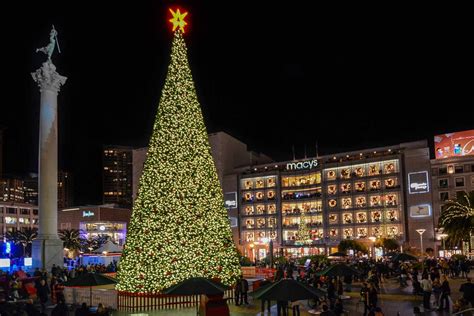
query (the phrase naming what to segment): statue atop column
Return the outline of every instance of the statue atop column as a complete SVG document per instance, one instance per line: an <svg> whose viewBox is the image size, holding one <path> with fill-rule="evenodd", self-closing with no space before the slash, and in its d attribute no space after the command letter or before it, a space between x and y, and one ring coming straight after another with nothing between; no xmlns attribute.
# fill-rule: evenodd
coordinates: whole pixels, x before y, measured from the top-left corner
<svg viewBox="0 0 474 316"><path fill-rule="evenodd" d="M51 61L51 57L53 53L56 46L58 47L58 52L61 53L59 46L59 43L57 39L57 34L58 34L54 27L54 25L52 25L52 28L50 34L50 41L48 45L44 47L36 49L36 52L42 52L48 55L48 61Z"/></svg>

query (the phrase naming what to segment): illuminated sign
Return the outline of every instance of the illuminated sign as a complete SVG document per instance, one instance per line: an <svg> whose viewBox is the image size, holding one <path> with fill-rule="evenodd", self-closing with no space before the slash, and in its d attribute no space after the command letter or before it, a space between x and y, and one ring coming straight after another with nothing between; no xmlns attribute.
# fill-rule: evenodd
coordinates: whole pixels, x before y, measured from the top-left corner
<svg viewBox="0 0 474 316"><path fill-rule="evenodd" d="M437 159L447 158L451 157L462 156L474 155L474 130L465 131L438 135L434 137L435 153L436 160Z"/></svg>
<svg viewBox="0 0 474 316"><path fill-rule="evenodd" d="M83 215L81 216L86 217L90 217L94 216L94 212L90 211L83 211Z"/></svg>
<svg viewBox="0 0 474 316"><path fill-rule="evenodd" d="M30 257L25 257L24 260L24 265L25 267L30 266L32 266L33 265L32 260L32 258Z"/></svg>
<svg viewBox="0 0 474 316"><path fill-rule="evenodd" d="M303 161L287 163L286 168L286 170L299 170L310 169L314 168L318 166L318 160L315 159L311 160Z"/></svg>
<svg viewBox="0 0 474 316"><path fill-rule="evenodd" d="M10 268L10 259L0 259L0 268Z"/></svg>
<svg viewBox="0 0 474 316"><path fill-rule="evenodd" d="M424 204L420 205L410 206L410 216L413 217L426 217L431 216L431 206L427 204Z"/></svg>
<svg viewBox="0 0 474 316"><path fill-rule="evenodd" d="M6 254L10 254L11 252L11 244L10 242L6 242L5 245L5 252Z"/></svg>
<svg viewBox="0 0 474 316"><path fill-rule="evenodd" d="M418 172L408 173L408 180L409 194L428 193L429 191L429 183L428 172L426 171L420 171L422 172Z"/></svg>
<svg viewBox="0 0 474 316"><path fill-rule="evenodd" d="M225 206L225 208L229 209L233 209L237 208L237 193L235 192L229 192L224 194Z"/></svg>

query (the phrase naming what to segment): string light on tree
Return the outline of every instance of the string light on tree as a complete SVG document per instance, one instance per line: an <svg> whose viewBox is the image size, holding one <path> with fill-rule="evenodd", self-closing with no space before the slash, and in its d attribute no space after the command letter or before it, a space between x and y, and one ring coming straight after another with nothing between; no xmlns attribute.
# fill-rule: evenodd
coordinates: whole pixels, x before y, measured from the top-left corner
<svg viewBox="0 0 474 316"><path fill-rule="evenodd" d="M186 13L170 10L174 17L170 21L173 25L174 35L171 52L171 60L162 92L149 146L148 154L140 181L139 192L134 205L126 242L117 274L118 280L117 289L121 291L148 293L159 292L166 288L192 277L219 278L223 284L233 285L241 273L237 252L233 243L231 230L220 184L212 157L206 129L188 61L186 45L183 36Z"/></svg>

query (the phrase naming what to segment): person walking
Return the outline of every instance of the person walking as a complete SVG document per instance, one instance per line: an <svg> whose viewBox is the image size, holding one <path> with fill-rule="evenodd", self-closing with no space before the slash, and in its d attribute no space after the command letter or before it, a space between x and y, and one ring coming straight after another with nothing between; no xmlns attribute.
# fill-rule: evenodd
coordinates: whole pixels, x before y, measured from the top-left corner
<svg viewBox="0 0 474 316"><path fill-rule="evenodd" d="M360 291L360 303L361 301L364 305L364 314L362 315L366 316L368 312L369 308L368 301L368 293L369 289L367 285L368 284L364 282Z"/></svg>
<svg viewBox="0 0 474 316"><path fill-rule="evenodd" d="M240 303L241 304L249 305L248 300L248 292L249 286L248 281L244 278L242 278L240 282L241 282Z"/></svg>
<svg viewBox="0 0 474 316"><path fill-rule="evenodd" d="M447 279L446 275L442 275L442 283L440 288L441 290L441 296L439 302L439 306L438 311L442 311L445 307L448 312L449 310L449 304L450 296L451 292L449 282Z"/></svg>
<svg viewBox="0 0 474 316"><path fill-rule="evenodd" d="M462 284L459 291L463 293L463 297L466 301L470 303L472 308L474 308L474 284L472 283L471 282L471 278L467 278L465 283Z"/></svg>
<svg viewBox="0 0 474 316"><path fill-rule="evenodd" d="M238 306L240 305L241 286L241 280L239 279L236 283L234 290L235 298L235 305Z"/></svg>
<svg viewBox="0 0 474 316"><path fill-rule="evenodd" d="M45 279L41 279L39 283L37 285L37 295L40 301L41 307L41 311L44 312L45 312L46 307L46 303L48 300L48 296L50 291Z"/></svg>
<svg viewBox="0 0 474 316"><path fill-rule="evenodd" d="M377 291L375 287L372 283L369 283L368 290L368 304L371 310L376 308L377 306L378 299L378 295Z"/></svg>
<svg viewBox="0 0 474 316"><path fill-rule="evenodd" d="M427 274L423 274L423 278L421 282L421 286L423 290L423 306L425 310L430 310L430 301L432 290L432 283Z"/></svg>

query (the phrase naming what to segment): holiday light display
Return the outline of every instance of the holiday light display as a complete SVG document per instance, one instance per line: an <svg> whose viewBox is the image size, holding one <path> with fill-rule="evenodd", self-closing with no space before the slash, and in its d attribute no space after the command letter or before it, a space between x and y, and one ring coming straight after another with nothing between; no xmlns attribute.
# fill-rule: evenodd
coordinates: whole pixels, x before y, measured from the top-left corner
<svg viewBox="0 0 474 316"><path fill-rule="evenodd" d="M212 158L207 134L188 62L186 45L182 35L186 13L182 14L177 9L176 13L180 18L173 22L173 29L176 29L172 45L171 61L160 101L147 156L140 182L138 196L134 204L126 242L119 266L117 289L121 291L155 293L192 277L216 278L226 285L232 285L241 273L240 267L217 174Z"/></svg>

